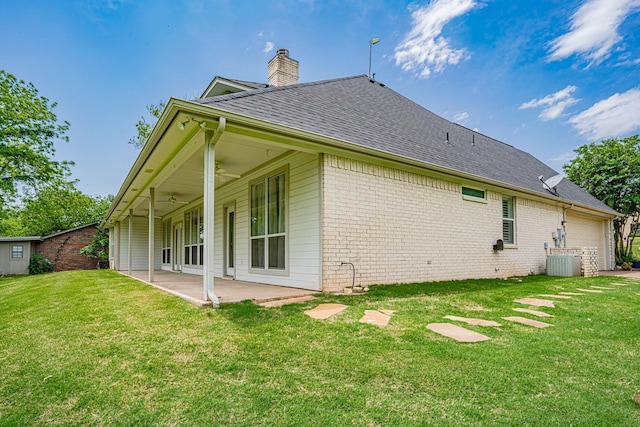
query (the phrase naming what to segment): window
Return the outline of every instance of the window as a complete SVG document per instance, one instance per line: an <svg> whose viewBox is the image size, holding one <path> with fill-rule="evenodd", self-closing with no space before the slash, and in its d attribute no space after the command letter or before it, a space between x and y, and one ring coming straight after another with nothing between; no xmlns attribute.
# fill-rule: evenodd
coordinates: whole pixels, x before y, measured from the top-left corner
<svg viewBox="0 0 640 427"><path fill-rule="evenodd" d="M251 268L255 269L276 270L284 270L286 266L286 181L285 172L278 174L252 184L250 189L251 207L251 250Z"/></svg>
<svg viewBox="0 0 640 427"><path fill-rule="evenodd" d="M515 222L514 201L514 197L503 196L502 203L502 210L503 240L504 244L515 244Z"/></svg>
<svg viewBox="0 0 640 427"><path fill-rule="evenodd" d="M185 229L184 233L185 239L184 263L188 265L203 265L204 224L203 207L199 207L185 213L185 217L184 221Z"/></svg>
<svg viewBox="0 0 640 427"><path fill-rule="evenodd" d="M463 186L462 191L463 199L469 200L484 201L486 200L486 197L485 192L486 191L473 188Z"/></svg>
<svg viewBox="0 0 640 427"><path fill-rule="evenodd" d="M12 245L11 250L11 258L14 259L22 259L24 256L24 249L23 245Z"/></svg>
<svg viewBox="0 0 640 427"><path fill-rule="evenodd" d="M172 232L171 225L171 221L166 221L162 223L162 264L171 264L171 236Z"/></svg>

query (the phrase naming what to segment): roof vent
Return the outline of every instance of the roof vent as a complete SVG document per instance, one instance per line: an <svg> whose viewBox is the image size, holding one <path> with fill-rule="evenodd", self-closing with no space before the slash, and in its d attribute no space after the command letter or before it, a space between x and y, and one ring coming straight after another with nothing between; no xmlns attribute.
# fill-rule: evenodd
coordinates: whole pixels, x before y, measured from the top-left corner
<svg viewBox="0 0 640 427"><path fill-rule="evenodd" d="M277 50L276 55L268 62L268 84L271 86L283 86L297 84L299 77L299 62L290 58L288 49L282 48Z"/></svg>

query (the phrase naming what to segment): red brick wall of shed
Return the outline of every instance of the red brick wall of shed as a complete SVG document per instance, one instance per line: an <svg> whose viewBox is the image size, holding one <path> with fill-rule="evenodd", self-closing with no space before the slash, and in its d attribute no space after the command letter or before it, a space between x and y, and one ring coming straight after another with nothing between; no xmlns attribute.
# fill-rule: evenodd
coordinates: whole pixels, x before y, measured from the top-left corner
<svg viewBox="0 0 640 427"><path fill-rule="evenodd" d="M44 255L49 261L55 263L55 271L96 269L97 260L88 258L80 253L80 249L90 244L96 233L96 226L90 226L51 237L46 239L38 244L37 253Z"/></svg>

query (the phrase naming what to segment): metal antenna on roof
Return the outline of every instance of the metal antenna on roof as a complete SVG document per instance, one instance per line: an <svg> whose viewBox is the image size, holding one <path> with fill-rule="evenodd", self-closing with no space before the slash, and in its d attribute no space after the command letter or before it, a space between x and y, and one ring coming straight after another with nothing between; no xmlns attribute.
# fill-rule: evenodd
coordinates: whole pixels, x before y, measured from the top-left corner
<svg viewBox="0 0 640 427"><path fill-rule="evenodd" d="M372 50L372 46L380 41L380 39L378 38L372 38L370 41L370 46L369 65L369 70L368 77L371 78L371 66Z"/></svg>

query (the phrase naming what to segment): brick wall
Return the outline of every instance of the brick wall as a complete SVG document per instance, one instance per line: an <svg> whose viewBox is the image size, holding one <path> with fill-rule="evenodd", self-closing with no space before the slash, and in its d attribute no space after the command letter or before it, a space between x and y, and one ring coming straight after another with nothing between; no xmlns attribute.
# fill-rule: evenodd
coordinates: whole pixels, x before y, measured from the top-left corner
<svg viewBox="0 0 640 427"><path fill-rule="evenodd" d="M486 190L487 198L481 202L466 200L461 195L461 184L438 178L329 155L324 155L322 164L323 172L323 291L338 291L351 284L352 268L342 262L352 262L356 270L356 285L384 284L474 278L489 278L544 273L546 254L544 243L553 244L551 233L561 226L562 208L516 196L516 245L506 246L504 251L494 251L493 246L502 236L502 193ZM470 183L475 188L482 188L481 184Z"/></svg>
<svg viewBox="0 0 640 427"><path fill-rule="evenodd" d="M594 277L599 275L598 262L598 247L576 247L574 248L551 248L550 252L551 254L566 255L580 255L581 259L581 275L585 277Z"/></svg>
<svg viewBox="0 0 640 427"><path fill-rule="evenodd" d="M96 228L95 224L61 233L47 238L38 244L36 252L43 255L50 261L54 263L57 271L95 269L97 264L97 260L88 258L80 253L80 249L90 244L96 233Z"/></svg>

